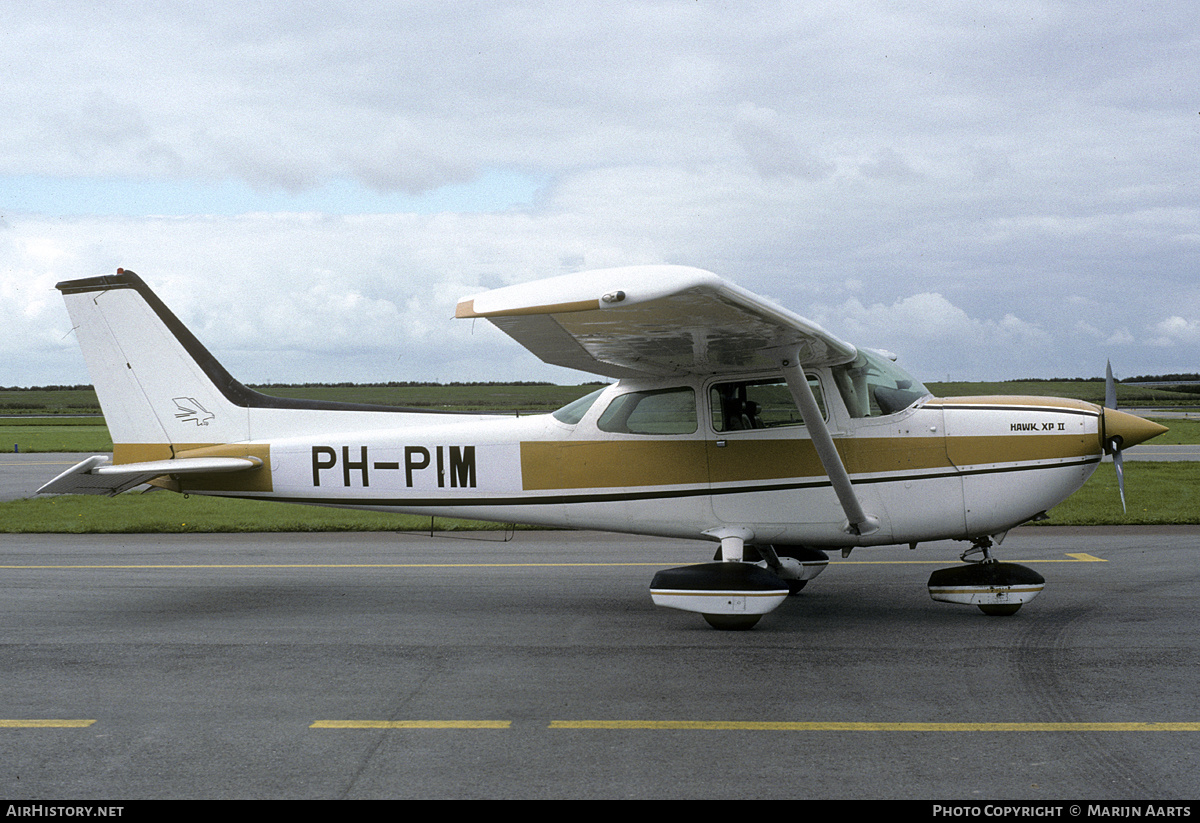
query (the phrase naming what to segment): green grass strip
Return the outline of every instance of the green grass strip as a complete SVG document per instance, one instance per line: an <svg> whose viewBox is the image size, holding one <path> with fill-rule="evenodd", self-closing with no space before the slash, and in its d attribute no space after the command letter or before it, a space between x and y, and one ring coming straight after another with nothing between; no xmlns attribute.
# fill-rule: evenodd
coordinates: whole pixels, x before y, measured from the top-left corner
<svg viewBox="0 0 1200 823"><path fill-rule="evenodd" d="M1195 445L1200 444L1200 420L1191 418L1155 418L1147 416L1147 418L1167 427L1169 431L1149 441L1149 445L1161 446L1174 445ZM1128 410L1135 415L1137 410Z"/></svg>
<svg viewBox="0 0 1200 823"><path fill-rule="evenodd" d="M109 498L86 495L65 495L0 503L0 533L207 533L382 531L431 531L431 517L371 512L192 495L187 497L169 492L135 493ZM500 524L438 517L433 519L433 530L441 531L502 529Z"/></svg>
<svg viewBox="0 0 1200 823"><path fill-rule="evenodd" d="M1103 463L1080 491L1049 512L1050 518L1045 525L1169 525L1200 524L1200 463L1191 461L1171 462L1125 461L1124 468L1127 512L1122 512L1115 471L1111 463Z"/></svg>
<svg viewBox="0 0 1200 823"><path fill-rule="evenodd" d="M430 517L426 517L198 496L185 497L165 491L147 494L131 493L112 498L78 495L57 496L0 503L0 533L216 533L239 532L398 531L430 531ZM1130 462L1125 466L1128 513L1122 513L1112 464L1103 464L1081 491L1051 511L1047 525L1200 524L1200 462ZM434 530L474 530L503 528L499 524L435 518Z"/></svg>
<svg viewBox="0 0 1200 823"><path fill-rule="evenodd" d="M43 418L35 418L36 422L9 418L0 425L0 451L11 453L80 452L80 460L89 455L83 453L111 453L113 448L108 429L99 418L71 418L71 422L60 422Z"/></svg>

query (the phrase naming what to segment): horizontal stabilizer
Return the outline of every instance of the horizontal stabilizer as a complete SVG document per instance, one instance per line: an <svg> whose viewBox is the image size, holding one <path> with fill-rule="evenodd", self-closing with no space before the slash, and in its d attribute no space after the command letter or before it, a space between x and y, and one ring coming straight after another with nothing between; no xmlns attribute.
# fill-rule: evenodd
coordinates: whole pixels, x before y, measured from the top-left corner
<svg viewBox="0 0 1200 823"><path fill-rule="evenodd" d="M254 469L262 466L262 460L255 457L198 457L109 465L107 456L97 455L86 459L58 476L37 490L39 494L98 494L112 496L162 476L190 475L234 472Z"/></svg>

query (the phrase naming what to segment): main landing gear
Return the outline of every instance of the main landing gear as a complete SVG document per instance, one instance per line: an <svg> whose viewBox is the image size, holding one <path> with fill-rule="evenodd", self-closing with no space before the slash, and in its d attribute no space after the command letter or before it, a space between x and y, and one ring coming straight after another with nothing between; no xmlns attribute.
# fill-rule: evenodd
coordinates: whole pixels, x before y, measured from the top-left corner
<svg viewBox="0 0 1200 823"><path fill-rule="evenodd" d="M727 630L746 630L752 628L764 614L779 606L789 595L787 584L775 574L756 564L744 562L714 562L662 570L656 573L651 583L652 599L656 605L700 613L712 628Z"/></svg>
<svg viewBox="0 0 1200 823"><path fill-rule="evenodd" d="M796 546L757 546L729 545L730 551L726 550L727 540L723 540L714 562L662 570L655 575L650 588L655 605L700 613L709 625L719 630L746 630L754 627L762 616L776 608L790 595L796 594L828 565L828 556L819 550Z"/></svg>
<svg viewBox="0 0 1200 823"><path fill-rule="evenodd" d="M711 627L723 630L745 630L753 628L761 618L803 588L828 565L828 555L819 550L797 546L745 545L725 534L713 562L658 571L650 585L655 605L699 613ZM991 555L992 539L986 536L972 540L972 547L961 555L964 565L936 570L929 578L928 587L932 600L978 606L986 616L1011 616L1043 590L1045 581L1037 571L1018 564L998 561Z"/></svg>
<svg viewBox="0 0 1200 823"><path fill-rule="evenodd" d="M1015 614L1021 606L1036 597L1044 587L1044 578L1036 571L1018 564L997 561L991 554L992 539L986 536L974 539L972 548L964 552L960 558L967 564L933 571L927 583L931 598L935 601L975 605L988 616L1005 616Z"/></svg>

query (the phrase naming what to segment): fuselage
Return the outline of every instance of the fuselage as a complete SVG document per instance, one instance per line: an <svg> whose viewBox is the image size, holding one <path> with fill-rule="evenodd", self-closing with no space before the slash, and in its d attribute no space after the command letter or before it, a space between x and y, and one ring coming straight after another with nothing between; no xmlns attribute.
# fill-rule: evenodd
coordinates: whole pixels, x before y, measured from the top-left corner
<svg viewBox="0 0 1200 823"><path fill-rule="evenodd" d="M149 481L185 492L531 524L719 540L732 554L746 542L838 548L996 535L1050 508L1081 487L1103 457L1165 430L1140 418L1075 400L1023 397L935 398L886 353L852 346L806 320L702 271L674 266L584 273L489 292L459 304L459 317L486 317L547 361L622 378L552 414L518 417L424 413L264 396L237 382L136 274L127 273L59 283L115 443L112 467L91 457L42 487L48 493L112 493Z"/></svg>
<svg viewBox="0 0 1200 823"><path fill-rule="evenodd" d="M854 395L830 368L805 370L840 455L865 509L880 520L881 528L867 537L845 533L845 516L804 426L775 374L699 379L623 380L558 413L520 417L412 416L372 412L304 412L281 409L250 409L252 430L276 432L268 439L174 451L180 457L202 454L255 455L264 460L262 469L237 475L191 478L171 485L180 491L421 514L693 538L727 525L749 529L756 541L832 548L972 537L1000 533L1056 505L1083 485L1102 459L1103 409L1080 400L1028 397L974 397L938 399L925 394L899 409L865 402L852 409ZM126 450L127 460L154 456ZM316 427L310 415L329 415Z"/></svg>

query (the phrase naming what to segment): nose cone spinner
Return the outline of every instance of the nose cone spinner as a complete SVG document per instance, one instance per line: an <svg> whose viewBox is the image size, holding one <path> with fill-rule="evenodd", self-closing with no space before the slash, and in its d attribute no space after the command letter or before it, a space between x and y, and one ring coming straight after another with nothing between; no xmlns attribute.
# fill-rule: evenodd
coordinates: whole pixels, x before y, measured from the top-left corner
<svg viewBox="0 0 1200 823"><path fill-rule="evenodd" d="M1110 453L1116 450L1123 450L1151 439L1166 432L1168 428L1140 417L1111 408L1104 408L1103 413L1103 427L1102 442L1105 452Z"/></svg>

